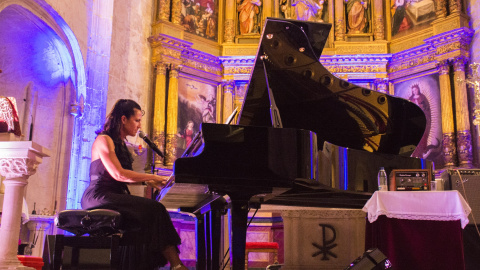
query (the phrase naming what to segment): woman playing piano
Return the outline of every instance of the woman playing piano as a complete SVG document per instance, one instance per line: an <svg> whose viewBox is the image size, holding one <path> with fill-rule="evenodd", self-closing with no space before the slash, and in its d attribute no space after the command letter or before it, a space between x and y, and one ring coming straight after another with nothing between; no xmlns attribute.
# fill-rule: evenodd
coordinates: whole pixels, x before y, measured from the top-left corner
<svg viewBox="0 0 480 270"><path fill-rule="evenodd" d="M115 210L121 213L124 229L126 230L125 237L130 234L139 241L136 247L129 247L122 251L122 269L155 269L170 262L172 269L187 269L181 262L179 258L179 251L177 247L181 241L164 206L159 202L130 194L127 184L145 182L150 185L160 187L166 184L159 176L152 174L139 173L132 170L133 158L125 143L126 136L135 136L141 125L141 120L143 113L140 106L133 100L122 99L117 101L109 115L103 128L92 145L92 159L90 167L90 184L84 192L81 204L84 209L92 209L99 208Z"/></svg>

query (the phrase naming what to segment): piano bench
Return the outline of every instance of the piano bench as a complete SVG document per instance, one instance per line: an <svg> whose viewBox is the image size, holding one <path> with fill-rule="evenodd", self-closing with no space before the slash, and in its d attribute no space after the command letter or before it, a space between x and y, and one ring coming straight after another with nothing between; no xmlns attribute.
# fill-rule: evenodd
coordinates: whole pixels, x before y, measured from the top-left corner
<svg viewBox="0 0 480 270"><path fill-rule="evenodd" d="M279 244L275 242L246 242L245 259L245 269L248 269L248 256L250 252L264 252L273 253L274 255L274 263L278 263L278 254Z"/></svg>
<svg viewBox="0 0 480 270"><path fill-rule="evenodd" d="M74 234L73 236L60 234L52 235L48 235L45 244L43 258L47 268L43 269L57 270L62 268L64 247L68 246L72 248L71 269L78 269L80 249L110 249L110 263L111 269L117 269L120 265L120 247L121 233L124 233L120 230L121 220L121 215L119 212L107 209L83 210L65 210L60 212L55 219L55 227Z"/></svg>

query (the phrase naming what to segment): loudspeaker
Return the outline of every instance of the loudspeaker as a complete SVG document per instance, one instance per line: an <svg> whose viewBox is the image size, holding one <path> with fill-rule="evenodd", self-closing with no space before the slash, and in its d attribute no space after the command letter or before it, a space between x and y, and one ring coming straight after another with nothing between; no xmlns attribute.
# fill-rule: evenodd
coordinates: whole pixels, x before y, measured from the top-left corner
<svg viewBox="0 0 480 270"><path fill-rule="evenodd" d="M441 177L444 182L445 190L458 190L462 195L472 209L472 213L469 217L469 224L475 224L472 215L474 216L477 224L480 224L480 169L454 169L450 170L446 170L442 172Z"/></svg>
<svg viewBox="0 0 480 270"><path fill-rule="evenodd" d="M377 248L373 248L368 250L361 256L354 260L345 270L376 270L393 269L391 263L385 255Z"/></svg>

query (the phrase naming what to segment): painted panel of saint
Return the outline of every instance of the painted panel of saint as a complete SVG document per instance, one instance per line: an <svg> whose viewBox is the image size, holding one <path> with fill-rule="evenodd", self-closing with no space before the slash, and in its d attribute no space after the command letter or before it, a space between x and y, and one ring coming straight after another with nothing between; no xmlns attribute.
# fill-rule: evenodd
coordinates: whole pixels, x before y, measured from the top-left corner
<svg viewBox="0 0 480 270"><path fill-rule="evenodd" d="M428 27L430 22L435 19L435 4L433 0L391 0L391 34L392 38L396 37L400 37Z"/></svg>
<svg viewBox="0 0 480 270"><path fill-rule="evenodd" d="M261 33L262 21L262 0L237 0L238 26L240 35L259 34Z"/></svg>
<svg viewBox="0 0 480 270"><path fill-rule="evenodd" d="M346 23L347 33L350 34L371 33L371 26L370 28L371 21L371 12L372 8L369 0L346 0L345 7L346 19Z"/></svg>
<svg viewBox="0 0 480 270"><path fill-rule="evenodd" d="M425 133L411 156L427 159L434 162L436 167L442 168L444 162L442 152L442 138L441 115L439 80L438 74L433 74L399 83L394 85L395 95L402 98L407 99L416 104L422 109L425 114L427 122Z"/></svg>
<svg viewBox="0 0 480 270"><path fill-rule="evenodd" d="M177 136L177 158L181 156L186 148L190 143L195 135L199 130L201 123L216 123L216 86L184 77L179 77L179 93L177 121L178 125Z"/></svg>
<svg viewBox="0 0 480 270"><path fill-rule="evenodd" d="M218 23L218 0L182 0L181 23L184 27L186 31L209 39L217 41L218 37L218 33L217 29Z"/></svg>

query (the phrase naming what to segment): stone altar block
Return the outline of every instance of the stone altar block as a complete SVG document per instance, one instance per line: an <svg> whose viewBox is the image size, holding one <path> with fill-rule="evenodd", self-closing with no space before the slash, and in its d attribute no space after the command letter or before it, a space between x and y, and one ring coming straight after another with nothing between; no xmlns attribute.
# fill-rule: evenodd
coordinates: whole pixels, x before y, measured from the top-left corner
<svg viewBox="0 0 480 270"><path fill-rule="evenodd" d="M24 192L28 177L36 172L37 166L41 163L43 158L50 155L50 151L34 142L30 141L0 141L0 175L5 177L4 183L5 191L3 204L2 219L0 229L0 270L5 269L31 269L33 268L23 266L17 258L18 244L21 220L22 204Z"/></svg>
<svg viewBox="0 0 480 270"><path fill-rule="evenodd" d="M360 209L347 209L300 207L276 206L262 205L262 210L280 211L283 219L284 229L284 266L280 269L284 270L325 269L345 269L351 262L364 253L365 249L365 224L366 214Z"/></svg>

